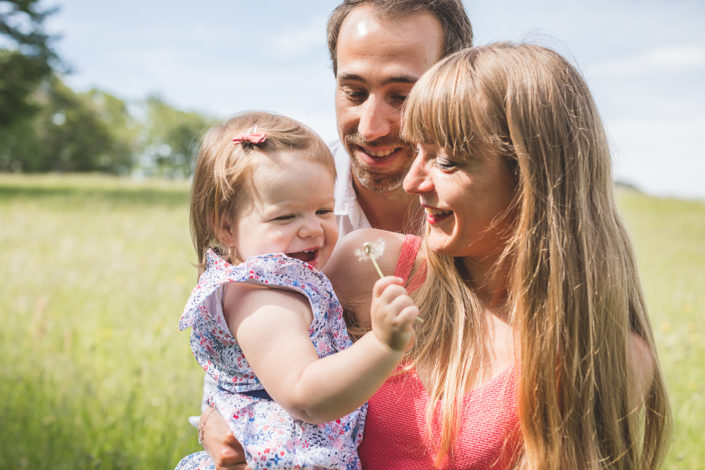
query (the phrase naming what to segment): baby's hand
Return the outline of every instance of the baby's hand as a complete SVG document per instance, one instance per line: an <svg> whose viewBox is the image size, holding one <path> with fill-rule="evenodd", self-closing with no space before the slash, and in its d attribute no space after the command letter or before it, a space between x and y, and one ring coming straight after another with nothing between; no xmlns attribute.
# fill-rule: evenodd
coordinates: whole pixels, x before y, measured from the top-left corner
<svg viewBox="0 0 705 470"><path fill-rule="evenodd" d="M373 287L373 295L371 307L371 316L372 330L379 341L398 351L404 351L410 346L413 335L412 324L420 312L403 286L403 279L392 276L387 276L378 280Z"/></svg>

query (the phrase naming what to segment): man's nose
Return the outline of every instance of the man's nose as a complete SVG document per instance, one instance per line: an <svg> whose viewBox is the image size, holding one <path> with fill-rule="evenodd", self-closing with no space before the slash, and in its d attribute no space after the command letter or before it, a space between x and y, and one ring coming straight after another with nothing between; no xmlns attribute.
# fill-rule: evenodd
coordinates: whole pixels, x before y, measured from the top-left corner
<svg viewBox="0 0 705 470"><path fill-rule="evenodd" d="M398 128L398 123L400 119L400 110L392 107L381 98L372 95L360 106L360 117L358 125L358 132L367 142L371 142L380 138L387 136L393 128Z"/></svg>

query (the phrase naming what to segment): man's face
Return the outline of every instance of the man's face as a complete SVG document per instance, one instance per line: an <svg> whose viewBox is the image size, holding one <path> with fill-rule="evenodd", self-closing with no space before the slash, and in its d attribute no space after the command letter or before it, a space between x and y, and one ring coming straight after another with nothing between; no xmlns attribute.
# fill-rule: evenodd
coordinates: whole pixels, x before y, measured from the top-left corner
<svg viewBox="0 0 705 470"><path fill-rule="evenodd" d="M401 107L416 80L441 57L443 39L441 25L431 13L424 11L396 20L377 17L373 6L364 4L353 9L342 24L337 45L336 112L339 136L351 159L354 179L357 184L374 191L389 191L399 188L412 161L412 148L399 139Z"/></svg>

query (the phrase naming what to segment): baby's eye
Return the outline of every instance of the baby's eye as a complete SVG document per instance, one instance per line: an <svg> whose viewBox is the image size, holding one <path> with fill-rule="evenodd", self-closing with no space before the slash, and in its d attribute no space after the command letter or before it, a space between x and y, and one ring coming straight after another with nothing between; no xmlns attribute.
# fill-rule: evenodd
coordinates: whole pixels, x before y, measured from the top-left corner
<svg viewBox="0 0 705 470"><path fill-rule="evenodd" d="M271 220L278 221L288 221L293 220L295 216L292 214L286 214L288 215L284 215L276 217L273 219Z"/></svg>
<svg viewBox="0 0 705 470"><path fill-rule="evenodd" d="M334 211L331 209L328 208L324 209L320 209L316 211L316 215L323 216L332 214Z"/></svg>

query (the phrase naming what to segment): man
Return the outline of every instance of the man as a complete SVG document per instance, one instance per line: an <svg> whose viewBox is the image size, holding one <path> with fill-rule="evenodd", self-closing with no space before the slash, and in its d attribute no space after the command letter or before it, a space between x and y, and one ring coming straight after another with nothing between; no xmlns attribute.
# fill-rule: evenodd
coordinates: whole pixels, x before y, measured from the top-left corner
<svg viewBox="0 0 705 470"><path fill-rule="evenodd" d="M401 107L412 86L422 73L442 57L472 43L472 30L461 1L449 0L439 2L411 0L346 0L333 11L328 24L328 44L336 82L335 107L340 142L332 146L338 170L339 183L336 189L336 211L341 236L355 228L370 227L405 233L415 232L419 227L421 216L417 199L405 193L401 187L403 179L413 159L413 149L399 139Z"/></svg>
<svg viewBox="0 0 705 470"><path fill-rule="evenodd" d="M472 29L461 0L345 0L331 13L327 29L329 50L336 80L335 108L340 141L330 146L335 157L338 176L335 211L341 236L357 228L369 227L405 233L417 232L423 218L416 198L403 192L402 181L413 160L413 148L399 139L402 104L417 79L436 62L447 55L472 44ZM244 468L242 450L219 415L209 408L200 419L199 436L218 469Z"/></svg>

